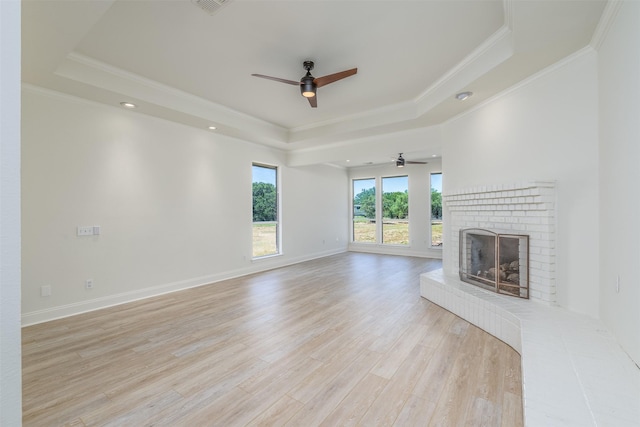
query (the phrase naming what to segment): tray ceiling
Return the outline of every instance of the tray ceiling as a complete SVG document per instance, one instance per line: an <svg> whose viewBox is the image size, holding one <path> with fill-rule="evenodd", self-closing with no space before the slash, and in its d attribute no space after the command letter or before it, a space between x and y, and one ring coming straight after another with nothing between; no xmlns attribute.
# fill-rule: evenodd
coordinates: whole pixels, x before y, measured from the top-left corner
<svg viewBox="0 0 640 427"><path fill-rule="evenodd" d="M139 104L137 111L201 128L215 125L219 133L287 150L306 150L357 142L400 132L416 139L409 147L388 148L389 154L414 151L423 155L438 151L437 142L431 147L420 147L417 130L445 121L589 44L605 5L604 1L473 0L469 1L268 1L232 0L211 15L189 0L153 1L23 0L23 83L117 106L123 100ZM255 72L297 81L304 75L303 60L315 61L315 77L357 67L357 75L318 89L318 109L311 109L296 87L250 76ZM465 90L473 91L475 95L462 103L454 99L455 93Z"/></svg>

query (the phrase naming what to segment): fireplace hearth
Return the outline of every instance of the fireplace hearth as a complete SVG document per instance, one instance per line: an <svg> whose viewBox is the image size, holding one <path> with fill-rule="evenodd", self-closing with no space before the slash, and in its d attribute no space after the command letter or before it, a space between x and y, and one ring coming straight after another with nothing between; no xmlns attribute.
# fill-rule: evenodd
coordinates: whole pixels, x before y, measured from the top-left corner
<svg viewBox="0 0 640 427"><path fill-rule="evenodd" d="M529 239L528 235L500 233L491 230L471 228L460 230L459 239L459 274L462 281L502 294L529 299Z"/></svg>

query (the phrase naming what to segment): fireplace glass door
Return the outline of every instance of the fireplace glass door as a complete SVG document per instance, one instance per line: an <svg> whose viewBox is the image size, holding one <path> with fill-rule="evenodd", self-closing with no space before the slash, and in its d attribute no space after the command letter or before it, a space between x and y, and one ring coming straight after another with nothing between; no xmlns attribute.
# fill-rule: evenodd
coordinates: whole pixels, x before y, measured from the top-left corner
<svg viewBox="0 0 640 427"><path fill-rule="evenodd" d="M460 279L468 283L502 294L524 298L529 298L529 244L528 235L502 234L482 229L462 229L459 235L459 269Z"/></svg>

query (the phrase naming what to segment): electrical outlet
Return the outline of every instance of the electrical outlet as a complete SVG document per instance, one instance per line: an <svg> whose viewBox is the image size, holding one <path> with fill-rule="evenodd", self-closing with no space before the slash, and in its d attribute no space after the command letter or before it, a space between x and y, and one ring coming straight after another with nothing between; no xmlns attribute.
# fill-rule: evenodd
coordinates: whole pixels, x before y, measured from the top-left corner
<svg viewBox="0 0 640 427"><path fill-rule="evenodd" d="M52 285L43 285L45 286L41 286L41 297L47 297L51 296L51 291L52 293L51 286Z"/></svg>
<svg viewBox="0 0 640 427"><path fill-rule="evenodd" d="M85 282L85 288L88 289L92 289L94 285L93 279L86 279Z"/></svg>

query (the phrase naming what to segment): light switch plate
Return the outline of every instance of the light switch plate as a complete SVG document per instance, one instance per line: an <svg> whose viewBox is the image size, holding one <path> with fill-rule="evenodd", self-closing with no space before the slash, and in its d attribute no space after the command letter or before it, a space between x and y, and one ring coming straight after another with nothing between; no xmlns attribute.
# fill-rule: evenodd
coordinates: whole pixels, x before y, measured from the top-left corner
<svg viewBox="0 0 640 427"><path fill-rule="evenodd" d="M88 236L93 235L94 231L94 227L92 226L78 226L77 229L77 236Z"/></svg>

